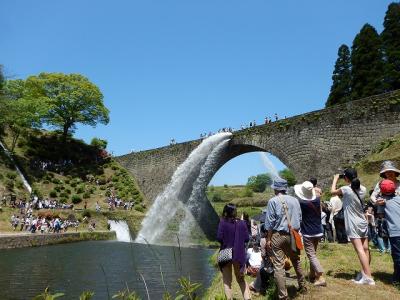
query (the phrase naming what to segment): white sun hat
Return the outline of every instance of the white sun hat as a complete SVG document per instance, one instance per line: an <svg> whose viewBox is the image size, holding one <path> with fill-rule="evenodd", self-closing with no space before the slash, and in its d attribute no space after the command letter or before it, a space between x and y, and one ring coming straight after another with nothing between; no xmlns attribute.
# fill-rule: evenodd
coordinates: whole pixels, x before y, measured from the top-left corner
<svg viewBox="0 0 400 300"><path fill-rule="evenodd" d="M301 184L295 185L294 188L295 193L297 196L298 197L303 200L312 200L316 199L316 195L313 184L309 181L306 181Z"/></svg>

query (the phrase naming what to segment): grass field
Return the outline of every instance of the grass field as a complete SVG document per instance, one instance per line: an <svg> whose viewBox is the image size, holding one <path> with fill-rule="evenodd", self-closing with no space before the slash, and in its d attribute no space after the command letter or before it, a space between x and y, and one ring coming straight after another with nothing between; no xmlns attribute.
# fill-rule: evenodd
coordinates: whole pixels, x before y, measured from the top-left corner
<svg viewBox="0 0 400 300"><path fill-rule="evenodd" d="M389 299L393 300L400 299L400 291L391 285L391 277L393 270L392 260L390 254L381 254L374 249L371 250L372 256L372 260L371 265L373 276L376 282L376 286L358 286L350 281L360 269L360 266L355 252L350 244L336 244L322 243L318 252L318 257L326 273L327 287L313 287L311 283L308 286L308 292L305 294L296 294L297 282L294 277L295 275L293 268L291 270L291 278L287 280L287 284L289 295L295 299L377 299L375 300ZM211 287L207 291L203 299L214 299L224 295L221 273L217 272ZM239 287L234 279L234 297L237 299L242 299ZM309 269L308 260L305 259L305 254L303 251L302 256L302 265L306 275ZM252 299L256 300L261 299L268 299L268 296L257 296L253 295ZM246 275L246 281L250 282L254 279Z"/></svg>

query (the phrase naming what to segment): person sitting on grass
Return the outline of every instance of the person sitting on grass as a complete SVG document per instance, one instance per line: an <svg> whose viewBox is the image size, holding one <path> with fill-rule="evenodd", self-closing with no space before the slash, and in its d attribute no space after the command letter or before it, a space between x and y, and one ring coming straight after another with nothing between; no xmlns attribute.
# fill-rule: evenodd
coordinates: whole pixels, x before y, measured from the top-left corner
<svg viewBox="0 0 400 300"><path fill-rule="evenodd" d="M263 223L260 227L260 247L261 251L262 263L258 273L257 272L256 278L253 282L249 284L249 289L257 295L258 294L265 295L270 282L273 278L273 266L270 258L267 253L266 244L266 233L265 228Z"/></svg>
<svg viewBox="0 0 400 300"><path fill-rule="evenodd" d="M251 245L252 246L247 249L247 267L246 271L247 275L249 275L255 278L260 269L262 262L262 257L261 252L259 246L256 241L253 241Z"/></svg>

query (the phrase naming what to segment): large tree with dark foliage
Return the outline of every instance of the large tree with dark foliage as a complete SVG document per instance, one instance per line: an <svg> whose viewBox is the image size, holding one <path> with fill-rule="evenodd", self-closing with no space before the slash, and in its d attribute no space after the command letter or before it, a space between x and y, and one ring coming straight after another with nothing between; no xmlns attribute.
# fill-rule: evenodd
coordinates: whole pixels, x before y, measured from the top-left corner
<svg viewBox="0 0 400 300"><path fill-rule="evenodd" d="M333 81L328 99L327 98L326 107L331 106L339 103L343 103L349 101L350 99L351 90L350 86L351 82L351 64L350 51L347 45L344 44L339 47L338 53L338 57L336 61L334 71L332 77L332 81Z"/></svg>
<svg viewBox="0 0 400 300"><path fill-rule="evenodd" d="M353 42L351 57L352 69L351 96L352 100L369 96L381 93L384 91L383 80L383 71L384 65L382 55L382 45L380 37L374 27L368 24L365 24L355 38Z"/></svg>
<svg viewBox="0 0 400 300"><path fill-rule="evenodd" d="M389 91L392 90L400 89L400 3L391 3L389 6L385 16L384 23L384 29L381 35L383 46L383 52L385 64L384 73L384 80L385 90Z"/></svg>

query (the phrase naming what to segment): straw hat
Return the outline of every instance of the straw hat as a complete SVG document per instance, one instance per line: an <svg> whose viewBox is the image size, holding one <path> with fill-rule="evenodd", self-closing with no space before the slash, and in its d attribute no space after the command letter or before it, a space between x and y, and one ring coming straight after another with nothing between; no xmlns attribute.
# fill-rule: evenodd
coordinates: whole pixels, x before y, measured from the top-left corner
<svg viewBox="0 0 400 300"><path fill-rule="evenodd" d="M312 200L316 199L316 196L313 184L309 181L306 181L301 184L295 185L294 188L295 193L300 199L307 200Z"/></svg>
<svg viewBox="0 0 400 300"><path fill-rule="evenodd" d="M386 178L384 174L384 173L388 171L392 171L398 174L396 175L399 176L400 174L400 170L398 169L393 161L387 160L388 161L384 161L381 166L380 176L384 178Z"/></svg>

